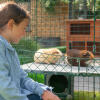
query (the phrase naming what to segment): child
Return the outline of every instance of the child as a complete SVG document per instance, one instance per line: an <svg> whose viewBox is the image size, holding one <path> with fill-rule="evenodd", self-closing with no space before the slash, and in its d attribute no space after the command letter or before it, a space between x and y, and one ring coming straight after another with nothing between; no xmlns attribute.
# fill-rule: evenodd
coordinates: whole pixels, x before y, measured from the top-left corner
<svg viewBox="0 0 100 100"><path fill-rule="evenodd" d="M34 81L28 77L27 78L27 74L20 68L20 65L17 54L15 50L10 44L11 43L18 43L21 38L25 35L25 30L29 22L30 18L27 12L16 4L17 3L10 2L6 2L8 3L4 3L0 4L0 100L41 100L39 99L48 100L60 100L57 96L52 93L50 87L47 86Z"/></svg>

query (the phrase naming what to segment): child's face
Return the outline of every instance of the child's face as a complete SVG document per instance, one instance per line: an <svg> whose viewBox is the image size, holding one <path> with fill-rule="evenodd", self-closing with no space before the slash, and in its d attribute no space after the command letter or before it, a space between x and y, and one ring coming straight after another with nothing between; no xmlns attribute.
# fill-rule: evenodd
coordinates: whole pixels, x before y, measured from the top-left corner
<svg viewBox="0 0 100 100"><path fill-rule="evenodd" d="M21 38L25 36L26 32L26 28L29 23L29 20L28 19L24 19L21 23L17 25L15 24L14 23L13 27L10 37L9 36L10 40L9 38L10 41L10 42L17 43L19 42Z"/></svg>

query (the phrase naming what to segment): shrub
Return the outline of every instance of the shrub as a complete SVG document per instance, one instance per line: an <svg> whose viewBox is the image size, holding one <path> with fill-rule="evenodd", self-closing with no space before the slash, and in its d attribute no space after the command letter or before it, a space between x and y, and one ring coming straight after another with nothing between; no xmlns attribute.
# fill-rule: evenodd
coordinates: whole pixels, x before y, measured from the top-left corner
<svg viewBox="0 0 100 100"><path fill-rule="evenodd" d="M12 45L16 50L18 54L20 61L21 64L30 63L28 62L33 62L33 56L35 51L41 47L38 43L37 45L37 42L32 39L28 38L24 38L17 44L12 44Z"/></svg>
<svg viewBox="0 0 100 100"><path fill-rule="evenodd" d="M30 2L30 0L13 0L16 2Z"/></svg>
<svg viewBox="0 0 100 100"><path fill-rule="evenodd" d="M58 47L53 47L51 48L55 48L59 49L62 53L66 53L66 46L56 46Z"/></svg>
<svg viewBox="0 0 100 100"><path fill-rule="evenodd" d="M58 48L62 53L66 53L66 46L57 46L59 47L55 47Z"/></svg>
<svg viewBox="0 0 100 100"><path fill-rule="evenodd" d="M35 51L41 47L38 43L37 45L37 42L30 38L23 38L23 40L22 38L18 44L12 44L12 45L16 50L17 51L22 51L20 50L27 51Z"/></svg>

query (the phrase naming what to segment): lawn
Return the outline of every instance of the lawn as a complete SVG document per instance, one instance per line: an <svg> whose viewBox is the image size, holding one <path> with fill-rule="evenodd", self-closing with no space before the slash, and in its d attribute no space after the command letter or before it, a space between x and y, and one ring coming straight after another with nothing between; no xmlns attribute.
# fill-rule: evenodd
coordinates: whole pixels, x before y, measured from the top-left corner
<svg viewBox="0 0 100 100"><path fill-rule="evenodd" d="M100 92L94 92L82 91L75 91L74 94L74 100L100 100Z"/></svg>

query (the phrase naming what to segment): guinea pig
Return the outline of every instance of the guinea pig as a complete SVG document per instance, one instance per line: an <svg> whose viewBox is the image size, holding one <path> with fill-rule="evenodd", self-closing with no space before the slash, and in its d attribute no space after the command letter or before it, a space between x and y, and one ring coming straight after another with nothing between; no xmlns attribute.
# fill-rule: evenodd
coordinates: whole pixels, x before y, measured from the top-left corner
<svg viewBox="0 0 100 100"><path fill-rule="evenodd" d="M62 54L62 53L59 49L55 48L51 48L49 49L40 49L37 51L36 52L34 55L34 62L37 63L43 63L50 64L54 64L61 58Z"/></svg>
<svg viewBox="0 0 100 100"><path fill-rule="evenodd" d="M71 49L67 51L67 57L68 63L72 65L73 66L79 66L79 64L80 62L80 66L83 67L88 67L87 61L89 61L95 58L94 57L94 56L92 52L85 50L84 50ZM78 61L79 58L79 62Z"/></svg>

